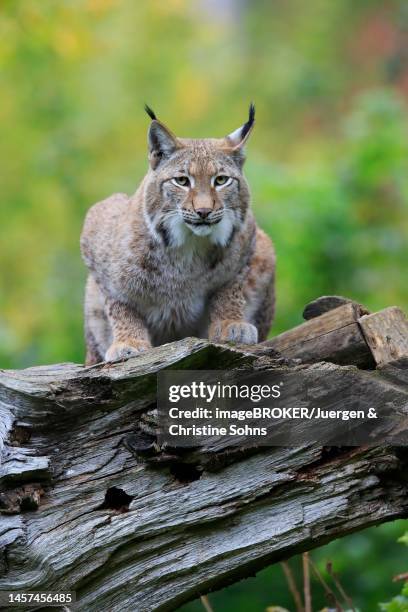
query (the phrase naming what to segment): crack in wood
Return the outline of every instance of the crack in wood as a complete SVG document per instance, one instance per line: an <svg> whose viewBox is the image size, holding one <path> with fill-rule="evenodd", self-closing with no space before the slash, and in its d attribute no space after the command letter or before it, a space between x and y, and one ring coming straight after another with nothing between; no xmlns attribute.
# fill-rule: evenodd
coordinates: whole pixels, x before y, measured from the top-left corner
<svg viewBox="0 0 408 612"><path fill-rule="evenodd" d="M87 367L71 364L0 373L0 448L3 473L1 494L14 514L0 514L0 589L77 590L79 610L89 611L135 609L141 612L174 610L183 602L257 572L262 567L368 526L408 515L407 448L379 447L338 448L315 443L296 448L241 447L230 442L214 445L212 439L192 450L158 448L155 438L155 418L152 406L156 373L163 369L248 369L261 372L289 371L309 378L319 392L319 372L338 371L349 385L357 385L378 403L398 400L398 411L407 410L408 359L403 354L398 361L383 363L375 372L329 363L307 364L318 360L323 335L325 358L336 361L336 353L363 367L374 363L374 354L359 330L359 313L350 303L307 322L292 338L291 356L278 357L273 346L226 347L191 338L160 347L127 362ZM394 311L390 320L387 314L370 318L371 329L379 320L388 338L384 343L389 355L392 338L388 325L400 326L401 316ZM23 512L19 500L26 486L41 494L36 510ZM297 338L313 329L316 335L305 352ZM42 485L37 478L43 468L49 479ZM321 332L329 320L333 333ZM12 465L14 482L5 476ZM405 350L397 329L400 352ZM30 436L16 427L27 426ZM346 330L353 325L359 336Z"/></svg>

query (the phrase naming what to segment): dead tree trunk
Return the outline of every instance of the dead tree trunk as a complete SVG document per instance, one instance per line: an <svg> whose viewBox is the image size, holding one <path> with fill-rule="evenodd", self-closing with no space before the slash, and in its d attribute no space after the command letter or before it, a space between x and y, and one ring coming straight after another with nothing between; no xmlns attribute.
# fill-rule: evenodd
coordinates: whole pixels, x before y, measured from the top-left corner
<svg viewBox="0 0 408 612"><path fill-rule="evenodd" d="M206 446L176 455L158 447L152 435L157 372L165 368L190 369L232 369L240 367L298 369L302 377L317 368L312 363L325 358L325 369L340 370L347 383L363 390L374 406L395 401L408 418L408 337L406 319L395 307L370 316L355 304L320 300L306 312L308 322L258 347L228 348L192 338L160 347L127 362L89 367L67 364L16 371L0 371L0 485L0 590L43 590L76 591L79 610L173 610L186 601L250 575L265 566L362 528L408 515L408 449L401 447L326 448L316 444L295 448L259 448L247 453L239 448ZM314 378L317 392L320 378ZM278 358L275 348L286 358Z"/></svg>

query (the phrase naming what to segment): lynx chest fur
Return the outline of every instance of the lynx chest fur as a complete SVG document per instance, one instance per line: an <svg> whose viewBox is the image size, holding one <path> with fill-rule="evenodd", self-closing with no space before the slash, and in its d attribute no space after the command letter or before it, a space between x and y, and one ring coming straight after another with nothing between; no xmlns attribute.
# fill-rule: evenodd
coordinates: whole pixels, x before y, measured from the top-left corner
<svg viewBox="0 0 408 612"><path fill-rule="evenodd" d="M244 127L224 139L190 140L177 138L149 112L153 118L149 133L149 151L150 169L134 196L117 194L92 207L88 213L81 239L82 254L89 271L85 302L85 328L87 348L87 363L125 358L155 345L193 335L210 338L215 341L255 342L266 335L273 315L274 252L270 241L256 225L249 204L249 190L242 173L243 146L253 126L253 109Z"/></svg>

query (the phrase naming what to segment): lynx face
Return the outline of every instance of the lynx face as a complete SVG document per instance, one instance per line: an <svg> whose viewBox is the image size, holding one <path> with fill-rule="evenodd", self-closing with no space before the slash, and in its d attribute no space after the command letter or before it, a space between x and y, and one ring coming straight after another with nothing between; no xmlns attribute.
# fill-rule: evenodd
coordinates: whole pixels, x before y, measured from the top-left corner
<svg viewBox="0 0 408 612"><path fill-rule="evenodd" d="M248 185L242 172L242 166L244 161L243 146L254 124L253 110L251 106L250 118L247 123L232 134L222 139L205 139L197 140L176 138L166 127L154 118L149 131L149 150L150 170L146 178L145 191L145 216L149 229L167 244L173 246L181 246L192 241L196 242L205 237L212 243L225 246L244 221L249 203L249 192Z"/></svg>

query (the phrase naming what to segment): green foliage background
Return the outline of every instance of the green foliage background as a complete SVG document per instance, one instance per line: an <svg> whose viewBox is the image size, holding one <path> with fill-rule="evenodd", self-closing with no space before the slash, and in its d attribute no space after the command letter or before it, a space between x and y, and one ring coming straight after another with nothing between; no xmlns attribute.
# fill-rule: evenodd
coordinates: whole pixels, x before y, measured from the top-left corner
<svg viewBox="0 0 408 612"><path fill-rule="evenodd" d="M250 99L257 105L257 126L248 149L247 175L250 181L257 219L273 238L278 254L277 315L274 333L300 322L304 303L321 294L345 294L374 310L394 304L407 309L408 151L408 4L403 0L310 0L139 0L1 0L0 5L0 194L0 367L23 367L40 363L83 360L82 296L85 273L79 254L78 240L84 213L92 203L116 191L133 192L145 170L146 130L149 122L142 109L146 101L177 134L190 136L223 135L244 122ZM390 541L404 529L399 522L332 544L328 550L350 578L353 594L363 610L373 610L375 603L398 591L390 582L391 573L401 571L402 548ZM221 593L219 610L262 610L265 598L253 604L250 581ZM254 581L258 593L265 591L268 602L285 604L284 587L273 568Z"/></svg>

